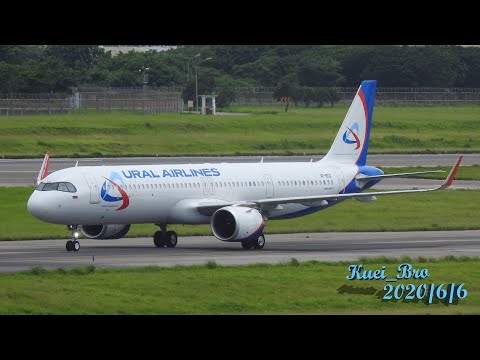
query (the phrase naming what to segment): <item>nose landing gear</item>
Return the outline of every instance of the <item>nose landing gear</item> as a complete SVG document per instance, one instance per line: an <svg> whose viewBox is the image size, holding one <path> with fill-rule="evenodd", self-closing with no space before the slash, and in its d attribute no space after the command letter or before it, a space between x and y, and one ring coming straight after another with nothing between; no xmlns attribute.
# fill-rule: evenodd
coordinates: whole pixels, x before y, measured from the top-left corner
<svg viewBox="0 0 480 360"><path fill-rule="evenodd" d="M80 243L77 239L79 235L78 230L78 225L70 225L66 227L71 231L72 235L72 239L67 241L66 244L66 250L69 251L79 251L80 247Z"/></svg>

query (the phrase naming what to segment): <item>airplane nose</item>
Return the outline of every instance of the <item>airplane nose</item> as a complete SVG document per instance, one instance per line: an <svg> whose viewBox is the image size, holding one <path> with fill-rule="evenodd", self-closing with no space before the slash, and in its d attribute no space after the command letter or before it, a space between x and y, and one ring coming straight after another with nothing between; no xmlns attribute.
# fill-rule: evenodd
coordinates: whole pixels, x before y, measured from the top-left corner
<svg viewBox="0 0 480 360"><path fill-rule="evenodd" d="M42 207L37 195L35 191L30 197L27 203L27 208L30 214L35 217L39 219L40 219L42 214L46 215L47 211Z"/></svg>

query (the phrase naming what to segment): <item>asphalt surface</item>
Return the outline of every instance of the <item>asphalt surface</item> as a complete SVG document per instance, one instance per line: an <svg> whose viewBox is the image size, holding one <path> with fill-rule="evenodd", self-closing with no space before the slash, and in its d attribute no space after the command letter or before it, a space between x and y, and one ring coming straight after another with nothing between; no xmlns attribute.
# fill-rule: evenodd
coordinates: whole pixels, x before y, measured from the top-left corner
<svg viewBox="0 0 480 360"><path fill-rule="evenodd" d="M407 255L413 258L422 257L437 257L450 255L459 256L480 256L480 230L462 231L383 232L339 233L311 233L266 235L266 244L263 250L243 250L239 243L227 243L219 241L212 236L180 237L176 248L156 248L151 238L141 238L113 240L94 240L80 239L81 247L80 252L66 252L65 247L66 239L58 240L0 241L0 272L15 272L29 269L35 266L41 266L47 268L67 268L78 266L94 265L98 267L112 267L121 268L154 265L163 266L203 264L212 259L222 265L287 262L293 257L301 261L311 260L328 261L356 261L361 257L375 257L379 256L398 257Z"/></svg>
<svg viewBox="0 0 480 360"><path fill-rule="evenodd" d="M231 163L246 162L259 162L262 156L241 156L237 157L152 157L106 158L82 158L78 159L50 158L49 173L69 167L75 166L76 161L79 160L79 166L124 165L129 164L133 165L146 164L215 163L227 162ZM458 158L458 154L424 154L392 155L368 155L368 165L380 167L407 166L453 166ZM27 186L32 185L37 176L42 163L43 159L0 159L0 186ZM313 161L319 161L323 156L318 155L314 156L272 156L264 157L264 162L284 162ZM480 164L480 154L465 154L461 165L471 165ZM417 180L421 183L409 183L415 186L422 186L422 180ZM480 181L473 185L477 190L480 186ZM395 185L396 180L389 180L389 184Z"/></svg>

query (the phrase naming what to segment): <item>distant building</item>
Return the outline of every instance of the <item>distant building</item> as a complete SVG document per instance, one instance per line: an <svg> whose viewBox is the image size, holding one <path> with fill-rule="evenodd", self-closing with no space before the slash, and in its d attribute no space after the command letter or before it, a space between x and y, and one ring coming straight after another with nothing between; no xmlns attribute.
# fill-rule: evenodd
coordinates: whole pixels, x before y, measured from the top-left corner
<svg viewBox="0 0 480 360"><path fill-rule="evenodd" d="M130 51L141 52L145 52L150 50L159 51L163 51L176 48L176 46L166 45L116 45L118 46L112 45L100 45L100 47L104 48L106 52L111 51L113 57L115 56L122 52L122 53L126 53Z"/></svg>

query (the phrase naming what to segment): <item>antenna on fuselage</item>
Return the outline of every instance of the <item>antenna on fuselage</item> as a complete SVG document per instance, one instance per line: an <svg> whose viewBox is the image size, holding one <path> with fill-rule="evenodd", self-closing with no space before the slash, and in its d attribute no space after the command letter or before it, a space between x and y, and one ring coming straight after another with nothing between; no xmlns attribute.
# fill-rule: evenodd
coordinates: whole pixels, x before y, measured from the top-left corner
<svg viewBox="0 0 480 360"><path fill-rule="evenodd" d="M264 158L262 156L260 163L263 163Z"/></svg>
<svg viewBox="0 0 480 360"><path fill-rule="evenodd" d="M75 166L76 167L78 167L78 161L77 159Z"/></svg>

